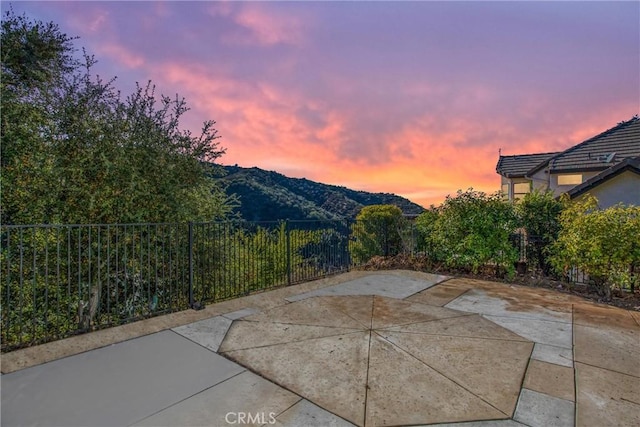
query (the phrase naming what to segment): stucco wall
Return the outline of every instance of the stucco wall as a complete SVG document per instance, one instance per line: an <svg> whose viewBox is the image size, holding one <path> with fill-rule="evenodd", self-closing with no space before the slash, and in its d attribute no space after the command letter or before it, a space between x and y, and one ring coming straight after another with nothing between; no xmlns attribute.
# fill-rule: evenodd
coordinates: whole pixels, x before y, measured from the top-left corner
<svg viewBox="0 0 640 427"><path fill-rule="evenodd" d="M530 176L532 180L533 185L533 189L536 189L540 191L546 191L549 187L548 174L545 168Z"/></svg>
<svg viewBox="0 0 640 427"><path fill-rule="evenodd" d="M587 194L591 194L598 199L601 208L606 208L619 203L640 206L640 175L629 171L625 171L619 175L604 182L588 191ZM581 195L578 199L585 196Z"/></svg>

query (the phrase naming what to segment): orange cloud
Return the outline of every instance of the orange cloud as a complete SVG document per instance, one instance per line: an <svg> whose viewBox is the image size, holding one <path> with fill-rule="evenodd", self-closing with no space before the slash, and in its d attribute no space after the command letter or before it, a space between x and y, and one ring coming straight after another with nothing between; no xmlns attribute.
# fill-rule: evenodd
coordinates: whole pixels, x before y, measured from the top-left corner
<svg viewBox="0 0 640 427"><path fill-rule="evenodd" d="M395 192L425 206L440 203L446 195L470 187L490 193L499 188L499 176L494 172L500 148L505 155L564 150L637 113L637 41L627 35L637 33L637 22L616 13L602 16L600 32L581 33L584 26L573 15L541 39L538 26L527 27L528 20L500 9L503 20L477 19L462 22L458 10L423 13L432 6L422 2L357 9L345 4L324 3L308 7L293 3L220 1L216 2L96 3L89 2L33 3L38 15L48 10L85 39L109 72L120 69L118 84L150 79L157 84L157 93L182 94L191 108L180 125L196 133L203 120L214 119L227 152L221 159L223 163L272 169L288 175L375 192ZM531 22L537 22L559 6L543 4L532 9ZM603 59L601 67L593 65L593 55ZM541 41L528 47L529 40Z"/></svg>
<svg viewBox="0 0 640 427"><path fill-rule="evenodd" d="M415 83L405 88L406 103L411 103L422 97L432 97L440 110L403 116L396 112L391 124L380 132L365 127L384 115L379 106L358 99L358 89L336 76L327 80L345 89L338 102L330 102L331 97L318 95L263 79L248 80L237 76L223 64L207 66L191 63L166 61L158 64L145 64L125 49L106 44L103 50L130 67L143 66L159 86L178 87L192 109L189 121L182 126L195 130L199 125L195 120L215 119L227 151L221 160L225 164L237 164L247 167L256 166L288 175L373 192L389 192L401 195L425 207L442 202L446 196L470 187L489 193L499 190L499 176L494 172L500 147L504 154L514 154L562 150L606 129L626 116L612 111L612 118L552 120L540 113L547 105L546 100L534 97L523 104L521 114L494 114L490 108L501 101L489 87L455 88ZM445 109L456 105L460 114L452 117ZM358 116L363 108L369 114L364 121Z"/></svg>
<svg viewBox="0 0 640 427"><path fill-rule="evenodd" d="M205 116L217 118L227 152L222 159L223 163L256 166L280 172L293 177L304 177L322 182L375 192L390 192L402 195L424 206L438 204L449 194L470 187L491 193L499 189L499 178L495 171L499 147L519 140L523 149L534 148L540 142L518 134L515 125L510 127L498 120L492 122L472 121L459 118L444 119L427 115L416 118L389 135L380 135L381 145L388 148L388 157L382 162L371 164L357 157L351 158L339 155L341 147L347 140L347 135L359 132L349 121L352 111L333 108L318 100L308 100L308 96L263 82L248 83L211 70L186 67L182 64L168 64L162 68L162 77L186 90L191 105ZM315 123L307 122L299 110L304 108L321 118Z"/></svg>

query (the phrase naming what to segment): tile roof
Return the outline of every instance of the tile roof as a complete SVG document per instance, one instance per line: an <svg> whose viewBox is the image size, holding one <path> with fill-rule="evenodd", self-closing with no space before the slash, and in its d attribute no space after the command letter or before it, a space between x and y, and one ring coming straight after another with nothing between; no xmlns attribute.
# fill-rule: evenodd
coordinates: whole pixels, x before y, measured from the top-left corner
<svg viewBox="0 0 640 427"><path fill-rule="evenodd" d="M497 173L508 178L520 177L524 177L528 171L537 166L541 163L560 153L551 152L553 153L544 153L520 155L500 156L496 169Z"/></svg>
<svg viewBox="0 0 640 427"><path fill-rule="evenodd" d="M557 154L531 169L527 174L530 175L549 165L552 173L578 171L594 171L607 169L630 157L640 157L640 118L636 117L620 123L616 126L566 150Z"/></svg>
<svg viewBox="0 0 640 427"><path fill-rule="evenodd" d="M568 191L567 194L572 198L578 197L591 189L616 176L623 172L628 170L640 175L640 157L634 157L626 159L614 166L610 167L597 175L592 177L581 184Z"/></svg>

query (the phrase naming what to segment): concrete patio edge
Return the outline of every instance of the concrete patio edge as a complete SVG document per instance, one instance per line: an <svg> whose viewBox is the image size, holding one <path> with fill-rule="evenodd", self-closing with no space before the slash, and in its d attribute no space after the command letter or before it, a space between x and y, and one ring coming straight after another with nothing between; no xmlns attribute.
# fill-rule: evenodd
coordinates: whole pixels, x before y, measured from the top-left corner
<svg viewBox="0 0 640 427"><path fill-rule="evenodd" d="M186 325L198 321L236 311L244 308L265 309L290 303L285 299L291 296L332 286L374 274L400 274L418 279L425 277L428 273L400 270L367 271L361 270L353 270L348 272L298 284L260 291L244 296L211 304L199 311L188 309L99 330L1 354L0 359L0 372L6 374L27 368L122 342L154 333Z"/></svg>

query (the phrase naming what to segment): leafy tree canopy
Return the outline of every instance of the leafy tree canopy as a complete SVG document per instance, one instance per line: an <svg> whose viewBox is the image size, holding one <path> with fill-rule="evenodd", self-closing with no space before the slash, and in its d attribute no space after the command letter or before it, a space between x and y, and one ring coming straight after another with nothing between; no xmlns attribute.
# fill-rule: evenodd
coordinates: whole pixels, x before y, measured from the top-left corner
<svg viewBox="0 0 640 427"><path fill-rule="evenodd" d="M194 221L220 219L230 212L233 201L211 177L220 169L211 164L224 153L213 121L205 122L200 133L196 136L179 127L180 119L188 109L183 98L156 96L153 84L138 85L134 93L124 99L113 85L114 80L104 81L90 73L96 60L86 54L78 61L72 38L61 32L56 24L32 21L9 10L3 17L1 34L2 52L1 112L2 166L1 222L5 224L52 223L109 223Z"/></svg>

